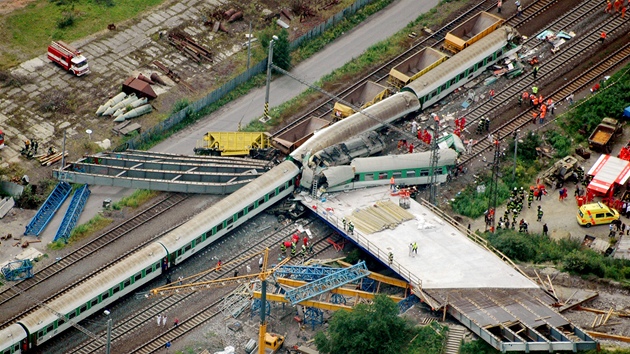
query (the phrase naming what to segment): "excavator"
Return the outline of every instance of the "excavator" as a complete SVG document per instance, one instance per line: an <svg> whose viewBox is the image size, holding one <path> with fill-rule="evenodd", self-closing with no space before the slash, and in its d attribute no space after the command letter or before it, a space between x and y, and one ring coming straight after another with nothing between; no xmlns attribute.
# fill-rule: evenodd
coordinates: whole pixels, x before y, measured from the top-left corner
<svg viewBox="0 0 630 354"><path fill-rule="evenodd" d="M173 283L160 287L155 288L150 290L147 296L169 295L186 291L192 291L205 290L237 284L259 278L261 282L261 305L260 312L261 316L260 320L258 342L258 354L275 354L282 348L285 339L284 336L267 332L267 322L265 317L266 311L266 288L267 278L273 274L278 268L290 261L290 257L285 258L272 268L268 269L267 265L269 253L268 248L261 252L248 255L234 260L226 264L220 265L200 273L182 279L177 283ZM221 266L227 266L262 255L263 257L262 270L258 273L239 276L206 281L192 281L194 280L211 272L220 270ZM190 283L184 283L187 281L191 281Z"/></svg>

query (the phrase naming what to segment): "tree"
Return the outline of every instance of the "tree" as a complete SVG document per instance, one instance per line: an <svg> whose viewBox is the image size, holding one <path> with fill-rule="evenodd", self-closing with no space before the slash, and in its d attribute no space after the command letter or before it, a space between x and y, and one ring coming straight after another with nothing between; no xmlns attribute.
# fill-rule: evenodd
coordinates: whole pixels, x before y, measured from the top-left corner
<svg viewBox="0 0 630 354"><path fill-rule="evenodd" d="M291 56L290 49L289 34L286 29L282 29L278 36L278 40L274 41L273 56L273 63L279 67L285 70L289 70L291 63Z"/></svg>
<svg viewBox="0 0 630 354"><path fill-rule="evenodd" d="M391 354L398 354L408 352L409 343L415 334L415 330L412 323L398 316L398 306L389 298L383 295L377 295L371 305L361 304L357 305L352 312L342 310L335 313L329 322L329 327L327 333L320 331L315 335L315 342L319 351L323 353L336 354L364 354L368 353Z"/></svg>

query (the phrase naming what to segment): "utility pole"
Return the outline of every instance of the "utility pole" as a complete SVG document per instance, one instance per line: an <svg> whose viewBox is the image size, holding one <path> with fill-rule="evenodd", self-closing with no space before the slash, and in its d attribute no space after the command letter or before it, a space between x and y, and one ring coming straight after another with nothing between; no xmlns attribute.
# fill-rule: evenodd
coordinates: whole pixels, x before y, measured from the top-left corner
<svg viewBox="0 0 630 354"><path fill-rule="evenodd" d="M248 42L247 63L247 69L251 68L250 67L251 48L252 27L252 24L251 19L249 23Z"/></svg>
<svg viewBox="0 0 630 354"><path fill-rule="evenodd" d="M112 320L110 317L107 322L107 337L106 354L110 354L111 344L111 338L112 324Z"/></svg>
<svg viewBox="0 0 630 354"><path fill-rule="evenodd" d="M269 112L269 97L270 89L271 73L273 57L273 49L274 41L279 39L274 35L269 43L269 49L267 67L266 90L265 101L264 114L266 119L270 119Z"/></svg>
<svg viewBox="0 0 630 354"><path fill-rule="evenodd" d="M429 200L431 204L437 206L437 191L438 187L437 182L437 175L436 171L439 166L439 149L437 141L439 137L439 118L436 114L434 117L434 131L433 138L431 142L431 165L430 188L430 195Z"/></svg>
<svg viewBox="0 0 630 354"><path fill-rule="evenodd" d="M489 201L487 213L490 220L486 220L486 230L490 229L490 232L494 233L495 229L496 212L498 193L499 166L500 158L500 148L499 137L497 136L493 143L495 151L494 152L494 159L492 163L492 176L490 184L489 193Z"/></svg>
<svg viewBox="0 0 630 354"><path fill-rule="evenodd" d="M517 156L518 138L518 134L520 130L519 131L518 129L513 132L514 144L514 159L513 174L512 178L514 182L515 180L515 174L517 163Z"/></svg>

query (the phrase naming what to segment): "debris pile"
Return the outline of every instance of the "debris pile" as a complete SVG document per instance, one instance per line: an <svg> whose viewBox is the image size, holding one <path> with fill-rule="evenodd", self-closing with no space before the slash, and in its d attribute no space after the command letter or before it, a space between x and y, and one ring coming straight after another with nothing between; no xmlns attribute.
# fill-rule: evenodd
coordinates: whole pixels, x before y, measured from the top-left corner
<svg viewBox="0 0 630 354"><path fill-rule="evenodd" d="M203 60L207 61L212 62L213 56L211 52L195 42L192 38L183 32L178 30L174 30L169 33L167 38L169 42L181 51L187 56L199 64ZM240 12L240 13L242 17L242 12Z"/></svg>

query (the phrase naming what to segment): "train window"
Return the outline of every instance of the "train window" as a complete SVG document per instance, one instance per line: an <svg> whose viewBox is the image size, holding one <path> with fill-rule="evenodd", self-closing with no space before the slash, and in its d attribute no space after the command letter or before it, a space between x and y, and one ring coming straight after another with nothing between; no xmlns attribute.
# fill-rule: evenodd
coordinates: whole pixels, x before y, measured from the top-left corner
<svg viewBox="0 0 630 354"><path fill-rule="evenodd" d="M278 190L279 193L284 192L282 191L286 190L286 184L284 184L280 186Z"/></svg>
<svg viewBox="0 0 630 354"><path fill-rule="evenodd" d="M480 68L482 68L484 64L484 61L483 60L478 63L476 65L477 70Z"/></svg>
<svg viewBox="0 0 630 354"><path fill-rule="evenodd" d="M65 321L65 317L61 317L63 318L59 318L57 321L57 327L59 327L64 324L66 320Z"/></svg>
<svg viewBox="0 0 630 354"><path fill-rule="evenodd" d="M202 236L201 236L195 239L195 245L199 245L202 241Z"/></svg>
<svg viewBox="0 0 630 354"><path fill-rule="evenodd" d="M98 298L93 298L95 299L91 300L90 304L90 308L96 306L94 305L98 304Z"/></svg>
<svg viewBox="0 0 630 354"><path fill-rule="evenodd" d="M72 312L67 315L68 320L70 320L74 318L75 316L76 318L76 312Z"/></svg>
<svg viewBox="0 0 630 354"><path fill-rule="evenodd" d="M442 85L440 89L440 91L444 91L447 87L447 84L446 83Z"/></svg>
<svg viewBox="0 0 630 354"><path fill-rule="evenodd" d="M466 76L466 72L462 72L462 74L461 72L458 78L458 81L463 80Z"/></svg>
<svg viewBox="0 0 630 354"><path fill-rule="evenodd" d="M135 275L134 278L134 282L136 282L142 278L142 273L139 273Z"/></svg>
<svg viewBox="0 0 630 354"><path fill-rule="evenodd" d="M258 206L262 205L265 201L265 198L264 197L258 200Z"/></svg>
<svg viewBox="0 0 630 354"><path fill-rule="evenodd" d="M122 288L124 289L124 288L128 287L131 283L131 279L128 279L124 281L123 284Z"/></svg>
<svg viewBox="0 0 630 354"><path fill-rule="evenodd" d="M183 252L185 253L192 249L192 243L190 243L184 247L184 251Z"/></svg>
<svg viewBox="0 0 630 354"><path fill-rule="evenodd" d="M420 176L429 176L429 170L427 169L420 169Z"/></svg>
<svg viewBox="0 0 630 354"><path fill-rule="evenodd" d="M112 288L112 294L115 294L120 291L120 285L115 286L117 287Z"/></svg>
<svg viewBox="0 0 630 354"><path fill-rule="evenodd" d="M80 314L86 311L87 309L87 304L82 305L79 309L79 314Z"/></svg>
<svg viewBox="0 0 630 354"><path fill-rule="evenodd" d="M237 216L237 220L243 217L245 213L245 212L246 211L242 210L238 212Z"/></svg>
<svg viewBox="0 0 630 354"><path fill-rule="evenodd" d="M39 331L38 331L37 335L38 339L43 337L45 333L43 329Z"/></svg>
<svg viewBox="0 0 630 354"><path fill-rule="evenodd" d="M393 173L392 176L396 179L400 178L402 177L402 173L401 171L397 171Z"/></svg>
<svg viewBox="0 0 630 354"><path fill-rule="evenodd" d="M496 53L497 57L502 55L503 53L503 48L499 49Z"/></svg>
<svg viewBox="0 0 630 354"><path fill-rule="evenodd" d="M493 59L493 55L488 56L485 60L487 64L488 63L492 61Z"/></svg>
<svg viewBox="0 0 630 354"><path fill-rule="evenodd" d="M252 204L248 206L247 209L247 213L249 213L255 208L254 205L255 204Z"/></svg>
<svg viewBox="0 0 630 354"><path fill-rule="evenodd" d="M234 216L228 219L226 219L226 225L228 225L228 226L232 224L234 221Z"/></svg>
<svg viewBox="0 0 630 354"><path fill-rule="evenodd" d="M52 332L54 328L54 324L52 324L47 327L46 328L46 332L48 333Z"/></svg>
<svg viewBox="0 0 630 354"><path fill-rule="evenodd" d="M416 173L416 171L414 170L407 170L406 172L406 176L407 178L411 178L415 177Z"/></svg>
<svg viewBox="0 0 630 354"><path fill-rule="evenodd" d="M438 175L442 175L443 173L443 169L441 168L439 168L435 170L435 174Z"/></svg>
<svg viewBox="0 0 630 354"><path fill-rule="evenodd" d="M450 85L452 86L456 84L458 80L457 81L457 77L454 78L450 80Z"/></svg>
<svg viewBox="0 0 630 354"><path fill-rule="evenodd" d="M109 291L106 292L101 295L101 301L103 301L109 297L110 296Z"/></svg>
<svg viewBox="0 0 630 354"><path fill-rule="evenodd" d="M360 181L361 175L357 174L355 174L354 178L351 180L354 182Z"/></svg>
<svg viewBox="0 0 630 354"><path fill-rule="evenodd" d="M222 230L224 226L223 227L223 223L219 224L216 226L216 230L217 234L220 230Z"/></svg>
<svg viewBox="0 0 630 354"><path fill-rule="evenodd" d="M365 173L363 180L366 181L371 181L375 179L375 174L373 173L367 173L366 175Z"/></svg>
<svg viewBox="0 0 630 354"><path fill-rule="evenodd" d="M145 275L146 275L150 274L153 270L153 266L146 268L145 271Z"/></svg>

